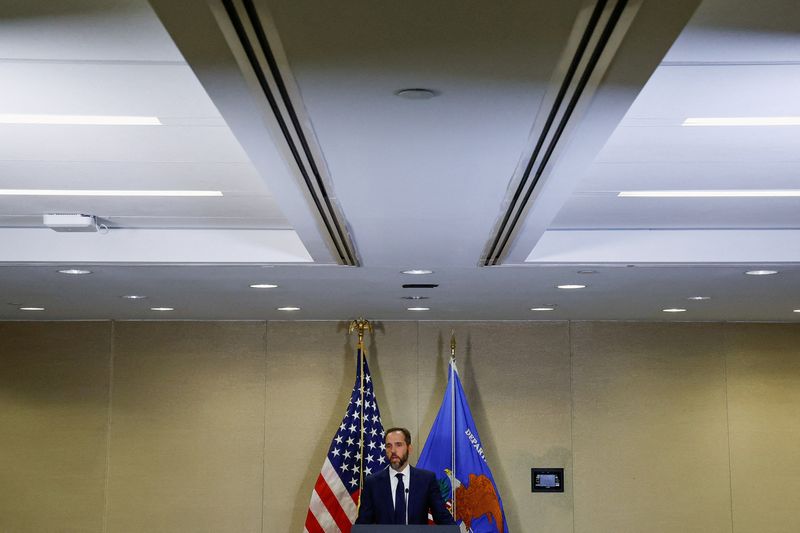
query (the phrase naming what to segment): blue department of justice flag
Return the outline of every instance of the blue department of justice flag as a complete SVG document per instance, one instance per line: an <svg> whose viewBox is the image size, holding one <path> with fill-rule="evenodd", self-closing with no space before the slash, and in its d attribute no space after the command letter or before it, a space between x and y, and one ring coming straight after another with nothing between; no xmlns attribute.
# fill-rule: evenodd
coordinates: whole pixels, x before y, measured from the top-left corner
<svg viewBox="0 0 800 533"><path fill-rule="evenodd" d="M355 382L344 417L334 436L312 493L303 533L349 533L356 518L361 488L365 477L386 467L384 451L384 431L365 352L359 347Z"/></svg>
<svg viewBox="0 0 800 533"><path fill-rule="evenodd" d="M478 432L464 393L455 364L451 358L448 383L442 404L416 466L435 472L445 501L459 524L475 533L509 533L500 495L487 462Z"/></svg>

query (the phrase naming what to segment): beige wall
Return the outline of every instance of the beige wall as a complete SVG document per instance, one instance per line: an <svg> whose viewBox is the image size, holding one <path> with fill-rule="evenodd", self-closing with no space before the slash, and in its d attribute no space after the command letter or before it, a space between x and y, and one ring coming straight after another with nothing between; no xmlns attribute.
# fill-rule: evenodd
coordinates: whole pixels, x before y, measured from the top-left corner
<svg viewBox="0 0 800 533"><path fill-rule="evenodd" d="M506 506L511 532L796 532L800 524L800 326L781 324L690 324L590 322L389 322L379 324L368 344L370 363L384 423L410 426L419 450L442 399L451 328L456 331L461 378ZM310 491L345 407L354 376L354 341L346 335L346 324L331 322L0 322L0 532L301 532ZM564 494L531 494L530 467L564 466L567 483Z"/></svg>

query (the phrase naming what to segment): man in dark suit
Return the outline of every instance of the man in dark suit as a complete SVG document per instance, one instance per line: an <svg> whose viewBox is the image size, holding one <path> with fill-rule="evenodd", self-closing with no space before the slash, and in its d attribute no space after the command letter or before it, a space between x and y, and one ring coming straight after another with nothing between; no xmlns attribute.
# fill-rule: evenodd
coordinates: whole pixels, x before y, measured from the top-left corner
<svg viewBox="0 0 800 533"><path fill-rule="evenodd" d="M385 434L385 454L390 466L366 478L361 493L359 510L356 524L427 524L429 511L436 524L455 524L452 516L445 506L435 474L429 471L412 467L408 464L408 457L412 450L411 435L408 429L396 427L388 430Z"/></svg>

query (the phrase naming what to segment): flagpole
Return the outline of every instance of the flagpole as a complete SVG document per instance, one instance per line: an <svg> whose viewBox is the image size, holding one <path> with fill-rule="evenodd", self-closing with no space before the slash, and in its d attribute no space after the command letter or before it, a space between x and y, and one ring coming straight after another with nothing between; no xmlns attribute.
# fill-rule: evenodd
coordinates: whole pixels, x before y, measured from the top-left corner
<svg viewBox="0 0 800 533"><path fill-rule="evenodd" d="M358 369L358 373L360 378L359 389L361 402L360 409L360 422L359 459L359 499L356 508L360 508L360 491L363 486L364 476L363 464L364 458L364 393L365 389L364 384L364 362L366 357L366 353L363 340L365 330L373 333L373 328L371 323L363 318L359 318L350 322L349 329L351 335L356 329L358 332L358 339L357 350L359 354Z"/></svg>
<svg viewBox="0 0 800 533"><path fill-rule="evenodd" d="M454 518L457 516L456 511L456 493L455 489L456 473L456 444L455 393L455 355L456 343L454 330L451 330L451 337L450 348L451 352L450 371L450 384L451 406L451 462L452 470L451 489L452 513Z"/></svg>

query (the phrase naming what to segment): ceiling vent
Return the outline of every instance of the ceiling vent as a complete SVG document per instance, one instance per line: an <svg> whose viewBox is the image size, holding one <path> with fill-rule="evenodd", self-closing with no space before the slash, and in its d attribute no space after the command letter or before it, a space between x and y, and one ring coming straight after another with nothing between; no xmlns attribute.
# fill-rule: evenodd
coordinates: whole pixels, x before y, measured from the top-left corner
<svg viewBox="0 0 800 533"><path fill-rule="evenodd" d="M307 136L302 126L268 39L257 10L251 0L222 0L221 4L236 36L236 42L228 42L233 46L240 46L277 121L294 160L302 176L303 183L318 214L322 225L341 264L358 266L359 262L355 248L347 232L343 217L329 192L322 175L324 163L319 165L313 153L321 153L312 146L313 135Z"/></svg>
<svg viewBox="0 0 800 533"><path fill-rule="evenodd" d="M538 137L533 137L532 150L524 156L523 161L527 161L518 177L513 181L506 200L507 208L500 216L481 259L482 266L498 265L507 253L518 225L523 218L540 178L547 168L553 154L581 98L588 95L587 87L593 75L597 75L604 66L598 68L598 63L613 34L626 31L619 22L628 6L628 0L608 1L602 0L596 2L584 25L582 33L578 30L578 37L572 56L566 58L568 63L561 80L554 83L555 94L551 99L550 108L539 112L544 119Z"/></svg>

